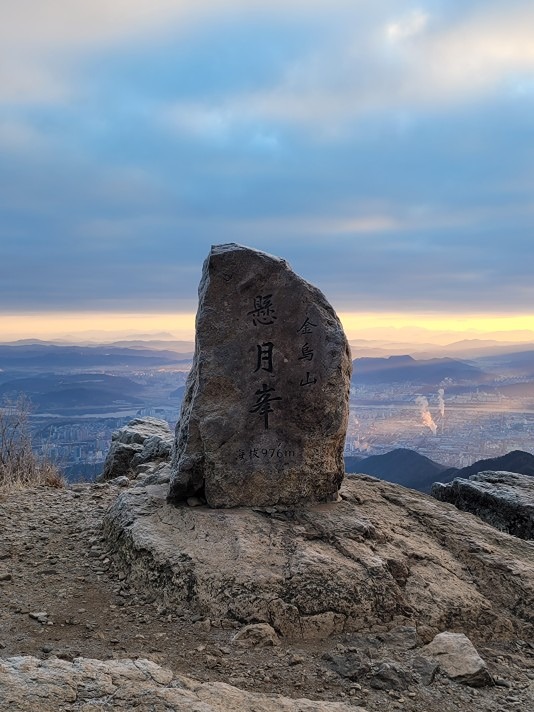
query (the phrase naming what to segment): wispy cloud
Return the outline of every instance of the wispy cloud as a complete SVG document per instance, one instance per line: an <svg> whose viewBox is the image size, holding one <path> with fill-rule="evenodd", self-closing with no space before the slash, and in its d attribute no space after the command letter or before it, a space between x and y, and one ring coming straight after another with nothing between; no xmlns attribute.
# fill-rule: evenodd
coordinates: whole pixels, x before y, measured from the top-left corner
<svg viewBox="0 0 534 712"><path fill-rule="evenodd" d="M363 116L381 111L420 111L453 108L460 102L480 98L496 92L505 95L512 91L524 94L534 89L534 85L525 78L534 76L534 45L532 38L534 11L522 2L513 2L503 7L490 2L466 7L457 16L444 19L422 9L396 16L389 3L383 3L383 13L374 12L371 22L362 29L348 23L326 38L323 44L289 64L270 88L225 99L224 110L234 116L252 116L321 128L325 137L344 137L343 129Z"/></svg>
<svg viewBox="0 0 534 712"><path fill-rule="evenodd" d="M8 118L4 119L0 118L0 151L15 154L31 152L44 148L48 145L43 134L38 132L32 125L22 121Z"/></svg>
<svg viewBox="0 0 534 712"><path fill-rule="evenodd" d="M420 9L414 9L405 16L393 22L386 26L386 33L388 38L394 42L403 41L414 37L422 33L428 25L429 14Z"/></svg>
<svg viewBox="0 0 534 712"><path fill-rule="evenodd" d="M283 68L270 90L251 98L259 112L294 120L311 119L310 108L317 118L335 114L344 116L406 100L450 102L465 94L488 91L512 75L534 70L534 49L531 39L534 14L531 3L519 0L466 3L445 14L441 5L423 0L415 7L408 1L377 0L371 8L362 1L334 0L327 5L321 1L281 0L250 2L243 0L198 0L194 3L183 0L94 0L90 4L82 0L22 0L0 7L0 100L16 102L66 99L77 91L77 63L94 53L139 42L145 45L167 38L179 42L218 23L233 24L255 21L258 17L281 26L299 21L322 30L322 41Z"/></svg>

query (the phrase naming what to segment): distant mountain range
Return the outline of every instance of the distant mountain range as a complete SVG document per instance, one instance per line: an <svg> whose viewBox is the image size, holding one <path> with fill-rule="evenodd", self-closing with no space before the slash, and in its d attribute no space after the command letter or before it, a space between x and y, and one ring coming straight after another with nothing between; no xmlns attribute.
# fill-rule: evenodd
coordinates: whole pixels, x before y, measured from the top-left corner
<svg viewBox="0 0 534 712"><path fill-rule="evenodd" d="M486 470L514 472L534 476L534 455L527 452L516 450L499 457L477 461L470 466L459 469L446 467L410 449L399 448L384 454L363 458L345 456L345 467L347 473L359 473L368 474L398 484L428 493L433 483L437 481L447 483L458 477L467 478L471 475Z"/></svg>
<svg viewBox="0 0 534 712"><path fill-rule="evenodd" d="M81 407L85 410L97 407L127 406L135 406L144 404L142 397L146 387L125 377L89 373L77 375L65 375L47 374L25 378L16 378L0 385L0 401L6 398L16 399L22 392L28 397L37 412L46 412L52 410L56 412L68 412Z"/></svg>
<svg viewBox="0 0 534 712"><path fill-rule="evenodd" d="M417 358L431 358L445 355L462 359L475 360L482 358L489 358L502 355L506 355L510 353L533 350L534 346L534 342L526 343L505 342L503 341L479 339L466 339L442 346L433 346L422 348L415 346L414 347L401 349L417 356Z"/></svg>
<svg viewBox="0 0 534 712"><path fill-rule="evenodd" d="M81 346L67 346L44 343L40 344L30 344L0 345L0 370L9 370L25 369L37 371L61 368L78 369L112 367L151 367L169 365L188 362L192 357L192 352L180 352L170 349L164 350L147 347L133 348L121 345ZM188 342L177 342L183 344Z"/></svg>
<svg viewBox="0 0 534 712"><path fill-rule="evenodd" d="M78 369L132 367L148 368L169 365L191 363L194 351L194 343L190 341L155 339L148 341L140 339L101 344L89 344L85 345L42 341L35 339L0 344L0 371L15 370L45 371L55 369ZM422 354L416 358L409 354L409 346L405 345L405 354L386 357L387 349L383 351L384 356L355 358L353 383L364 385L386 383L409 382L434 386L446 379L456 384L477 382L481 384L490 382L493 374L534 378L534 350L532 345L501 346L501 351L488 356L488 351L482 348L476 362L467 362L460 357L424 358ZM462 347L470 342L450 344L451 354L459 353ZM413 345L413 354L417 353L418 345ZM361 345L363 353L370 351Z"/></svg>
<svg viewBox="0 0 534 712"><path fill-rule="evenodd" d="M445 343L443 334L426 334L427 340L423 341L421 332L412 334L399 331L397 339L386 338L366 339L351 339L349 343L354 357L380 357L395 354L409 353L419 359L439 358L447 356L462 359L473 359L481 357L517 352L534 349L534 331L488 334L486 338L471 338Z"/></svg>
<svg viewBox="0 0 534 712"><path fill-rule="evenodd" d="M456 359L448 358L441 358L425 360L417 360L408 355L402 355L385 358L360 358L353 361L353 373L352 380L355 385L370 385L401 382L410 382L425 385L436 385L447 379L451 382L458 383L481 383L486 381L491 377L478 367Z"/></svg>

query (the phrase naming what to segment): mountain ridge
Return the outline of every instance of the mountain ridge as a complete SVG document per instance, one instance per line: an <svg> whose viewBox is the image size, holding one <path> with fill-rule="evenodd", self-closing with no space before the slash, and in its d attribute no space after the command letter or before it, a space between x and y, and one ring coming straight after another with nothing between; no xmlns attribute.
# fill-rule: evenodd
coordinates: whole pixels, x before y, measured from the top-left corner
<svg viewBox="0 0 534 712"><path fill-rule="evenodd" d="M353 360L353 371L352 382L357 385L373 385L386 383L407 382L429 385L436 385L446 380L457 383L466 382L484 382L491 377L477 366L461 360L449 357L418 360L407 354L382 358L363 357Z"/></svg>
<svg viewBox="0 0 534 712"><path fill-rule="evenodd" d="M366 474L425 493L429 493L434 482L447 483L458 477L467 479L472 475L486 470L515 472L519 474L534 476L534 455L525 451L517 450L512 451L496 458L482 459L464 468L451 468L437 462L413 450L405 448L398 448L380 455L375 455L363 458L349 456L345 457L346 474Z"/></svg>

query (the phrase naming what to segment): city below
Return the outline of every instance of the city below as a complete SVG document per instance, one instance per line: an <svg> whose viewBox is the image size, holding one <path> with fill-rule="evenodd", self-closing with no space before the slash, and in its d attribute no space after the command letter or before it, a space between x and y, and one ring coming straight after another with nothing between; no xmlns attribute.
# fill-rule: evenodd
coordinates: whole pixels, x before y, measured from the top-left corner
<svg viewBox="0 0 534 712"><path fill-rule="evenodd" d="M400 448L411 449L447 467L463 468L478 460L497 457L513 450L534 451L534 345L485 346L481 341L474 352L466 345L465 354L441 355L426 358L418 354L374 357L358 356L361 344L353 345L354 370L350 396L350 415L344 455L362 458ZM0 401L11 402L23 395L31 407L30 422L34 449L58 463L70 479L92 479L101 472L113 432L137 416L151 416L164 419L173 427L179 416L186 378L191 365L193 345L186 342L120 342L115 344L80 346L31 341L0 345Z"/></svg>

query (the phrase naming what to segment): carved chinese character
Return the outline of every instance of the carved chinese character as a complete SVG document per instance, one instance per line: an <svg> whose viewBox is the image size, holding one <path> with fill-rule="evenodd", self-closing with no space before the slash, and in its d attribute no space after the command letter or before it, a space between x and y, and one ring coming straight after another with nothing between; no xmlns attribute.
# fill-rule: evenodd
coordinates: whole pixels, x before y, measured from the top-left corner
<svg viewBox="0 0 534 712"><path fill-rule="evenodd" d="M263 296L259 295L254 298L254 309L248 312L248 315L252 316L252 320L254 325L260 324L265 325L273 324L277 317L271 300L272 294Z"/></svg>
<svg viewBox="0 0 534 712"><path fill-rule="evenodd" d="M302 355L297 358L300 360L306 360L311 361L313 358L314 354L314 350L310 347L308 343L305 343L302 347Z"/></svg>
<svg viewBox="0 0 534 712"><path fill-rule="evenodd" d="M312 333L313 329L313 328L317 326L316 324L312 323L308 317L306 317L306 319L303 325L298 329L297 333L302 334L308 334Z"/></svg>
<svg viewBox="0 0 534 712"><path fill-rule="evenodd" d="M261 369L268 372L273 372L273 342L265 342L262 344L257 344L257 365L254 373Z"/></svg>
<svg viewBox="0 0 534 712"><path fill-rule="evenodd" d="M264 383L261 390L257 390L255 394L257 396L257 400L254 406L249 412L252 413L257 413L263 416L265 429L268 429L269 425L269 413L273 412L271 405L272 402L278 400L282 400L282 397L270 395L275 390L274 387L269 387Z"/></svg>
<svg viewBox="0 0 534 712"><path fill-rule="evenodd" d="M307 374L306 381L301 380L300 382L300 386L312 385L316 383L317 382L317 378L310 379L310 374L308 371Z"/></svg>

